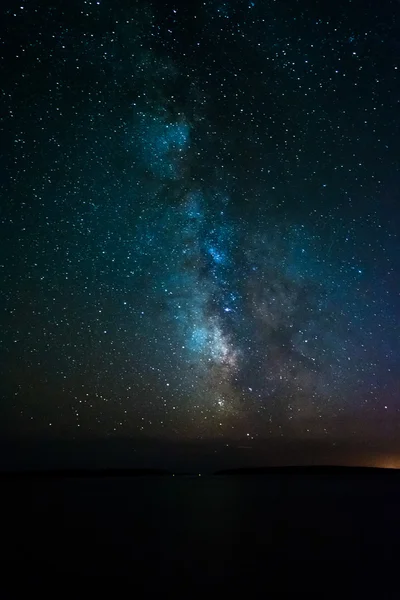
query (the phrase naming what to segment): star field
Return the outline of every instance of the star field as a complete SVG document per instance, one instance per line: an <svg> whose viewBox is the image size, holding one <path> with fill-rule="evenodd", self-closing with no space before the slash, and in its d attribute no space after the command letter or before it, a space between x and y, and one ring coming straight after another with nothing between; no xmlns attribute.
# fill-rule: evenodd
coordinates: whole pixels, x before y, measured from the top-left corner
<svg viewBox="0 0 400 600"><path fill-rule="evenodd" d="M2 156L0 234L0 340L2 435L73 437L145 436L158 438L250 440L273 437L382 439L397 432L400 421L399 374L400 344L399 245L400 4L338 1L333 6L318 2L207 1L187 3L138 3L79 0L70 4L21 2L7 4L2 17Z"/></svg>

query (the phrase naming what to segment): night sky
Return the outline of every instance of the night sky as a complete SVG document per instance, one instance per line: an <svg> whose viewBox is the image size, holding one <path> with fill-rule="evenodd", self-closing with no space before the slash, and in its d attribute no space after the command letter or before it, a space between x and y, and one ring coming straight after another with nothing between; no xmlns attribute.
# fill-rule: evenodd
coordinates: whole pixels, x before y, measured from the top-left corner
<svg viewBox="0 0 400 600"><path fill-rule="evenodd" d="M133 439L234 441L248 446L266 439L372 442L396 438L400 430L399 364L400 358L400 238L400 3L393 1L218 0L149 3L108 0L52 1L5 2L1 18L1 111L0 302L1 436L19 439Z"/></svg>

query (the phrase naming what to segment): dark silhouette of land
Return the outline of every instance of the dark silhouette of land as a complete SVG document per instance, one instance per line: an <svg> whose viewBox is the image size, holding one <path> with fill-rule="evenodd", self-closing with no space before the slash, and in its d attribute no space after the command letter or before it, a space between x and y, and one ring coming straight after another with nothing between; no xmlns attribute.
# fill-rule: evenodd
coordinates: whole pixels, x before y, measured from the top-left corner
<svg viewBox="0 0 400 600"><path fill-rule="evenodd" d="M182 582L201 584L221 583L228 591L240 583L263 583L280 569L314 571L324 563L338 571L346 568L376 571L381 563L385 571L396 570L400 555L400 471L373 468L329 466L227 468L206 476L181 470L181 476L165 469L55 469L34 471L20 470L1 474L3 527L2 534L2 572L51 577L57 575L133 575L148 585ZM297 581L284 578L281 585Z"/></svg>
<svg viewBox="0 0 400 600"><path fill-rule="evenodd" d="M233 469L221 469L205 476L271 476L284 478L288 476L317 476L348 478L360 477L381 478L397 478L400 482L400 469L391 469L387 468L327 465L319 465L305 466L266 467L244 467ZM63 469L49 469L6 471L0 472L0 480L29 478L30 479L75 478L124 478L147 477L197 477L202 475L201 473L186 471L181 471L174 472L163 469L147 468L118 468L92 469L67 468Z"/></svg>
<svg viewBox="0 0 400 600"><path fill-rule="evenodd" d="M323 475L329 477L349 477L354 478L355 476L382 477L391 477L396 478L400 481L400 469L386 469L375 467L342 466L332 465L318 465L304 466L267 467L245 467L234 469L225 469L214 472L215 475L234 476L259 476L278 475L282 476L293 475L305 475L318 476Z"/></svg>
<svg viewBox="0 0 400 600"><path fill-rule="evenodd" d="M40 479L63 478L98 478L121 477L135 477L170 476L172 473L163 469L128 469L124 468L90 469L47 469L31 470L9 471L0 473L0 479L16 479L21 478Z"/></svg>

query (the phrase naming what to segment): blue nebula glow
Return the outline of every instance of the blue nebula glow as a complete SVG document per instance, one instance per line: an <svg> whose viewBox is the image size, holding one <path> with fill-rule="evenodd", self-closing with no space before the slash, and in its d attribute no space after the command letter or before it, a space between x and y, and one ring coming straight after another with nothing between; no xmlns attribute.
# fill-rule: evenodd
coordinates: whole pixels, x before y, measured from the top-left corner
<svg viewBox="0 0 400 600"><path fill-rule="evenodd" d="M195 219L197 220L203 218L202 204L203 200L201 192L194 192L188 195L186 202L186 212L187 216L191 219Z"/></svg>
<svg viewBox="0 0 400 600"><path fill-rule="evenodd" d="M207 343L209 337L209 333L205 327L196 327L192 333L190 343L189 341L189 346L192 350L197 351L203 351Z"/></svg>
<svg viewBox="0 0 400 600"><path fill-rule="evenodd" d="M226 259L226 255L215 247L212 246L207 249L208 255L209 253L213 259L217 264L222 264L224 263Z"/></svg>
<svg viewBox="0 0 400 600"><path fill-rule="evenodd" d="M142 157L146 165L158 178L175 180L181 178L180 162L189 146L190 138L190 130L189 126L185 121L175 122L168 121L166 117L156 117L147 115L143 115L141 121L141 126L139 130L139 138L142 150Z"/></svg>

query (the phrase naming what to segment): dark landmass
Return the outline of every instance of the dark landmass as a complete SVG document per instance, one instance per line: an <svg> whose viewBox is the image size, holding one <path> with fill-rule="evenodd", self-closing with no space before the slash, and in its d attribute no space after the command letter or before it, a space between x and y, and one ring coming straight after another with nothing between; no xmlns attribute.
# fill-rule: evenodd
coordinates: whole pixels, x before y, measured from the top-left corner
<svg viewBox="0 0 400 600"><path fill-rule="evenodd" d="M51 471L90 471L108 470L120 472L139 471L164 471L177 474L182 473L207 474L241 468L246 469L285 468L289 465L319 466L328 465L367 467L400 467L400 439L387 438L386 444L370 441L361 444L351 443L346 439L337 439L335 446L326 441L298 440L253 440L251 446L244 447L233 440L173 441L151 439L141 440L128 439L108 440L0 440L0 472Z"/></svg>
<svg viewBox="0 0 400 600"><path fill-rule="evenodd" d="M274 467L264 467L227 469L216 471L214 475L234 476L251 475L249 476L260 475L314 475L341 476L352 477L360 475L365 476L383 476L398 477L400 482L400 469L396 469L372 467L344 466L329 465L314 465L310 466L296 466Z"/></svg>
<svg viewBox="0 0 400 600"><path fill-rule="evenodd" d="M28 470L1 472L0 479L27 478L43 478L47 479L56 478L89 478L122 477L140 477L163 476L172 476L171 472L161 469L126 469L110 468L108 469L50 469Z"/></svg>
<svg viewBox="0 0 400 600"><path fill-rule="evenodd" d="M245 467L219 470L206 476L286 476L294 475L301 476L310 476L347 477L353 478L359 476L397 478L400 482L400 469L396 469L372 467L342 466L332 465L314 465L308 466L260 467ZM132 468L80 469L76 468L72 469L49 469L6 471L0 472L0 480L32 478L32 479L81 478L101 478L118 477L122 478L139 477L197 477L203 474L188 471L180 472L173 472L165 469L149 468Z"/></svg>
<svg viewBox="0 0 400 600"><path fill-rule="evenodd" d="M4 573L32 576L110 575L134 576L136 581L155 586L185 582L188 586L219 583L223 585L258 582L262 585L280 569L295 573L300 568L310 580L323 563L334 568L336 576L344 566L375 572L380 563L386 573L395 573L400 557L400 470L373 468L329 466L228 468L205 476L182 470L179 477L164 469L71 469L10 471L1 478L3 527L2 536L2 565ZM284 576L280 581L280 587L287 582L298 585L297 578Z"/></svg>

